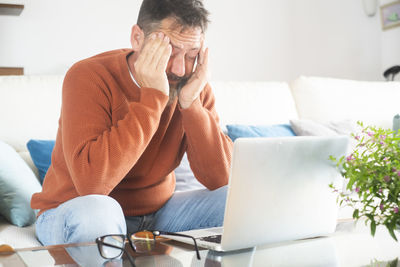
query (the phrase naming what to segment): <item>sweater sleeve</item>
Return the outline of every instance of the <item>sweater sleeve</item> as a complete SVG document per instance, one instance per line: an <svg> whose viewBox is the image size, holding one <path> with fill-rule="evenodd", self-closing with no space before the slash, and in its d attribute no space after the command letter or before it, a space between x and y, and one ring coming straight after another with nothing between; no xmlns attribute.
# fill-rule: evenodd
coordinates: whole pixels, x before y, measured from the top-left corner
<svg viewBox="0 0 400 267"><path fill-rule="evenodd" d="M213 190L225 185L228 183L232 149L233 145L231 139L223 133L219 125L219 119L215 109L215 99L213 94L209 85L207 83L199 98L196 99L188 109L181 109L182 119L187 142L187 153L191 168L196 178L205 186L209 189Z"/></svg>
<svg viewBox="0 0 400 267"><path fill-rule="evenodd" d="M123 118L115 122L112 118L113 100L112 94L105 83L95 71L80 65L71 67L65 78L63 86L61 120L60 118L64 156L70 176L79 195L96 194L108 195L125 176L134 165L142 154L157 129L162 112L169 98L156 89L148 88L141 88L139 102L128 102L128 112Z"/></svg>

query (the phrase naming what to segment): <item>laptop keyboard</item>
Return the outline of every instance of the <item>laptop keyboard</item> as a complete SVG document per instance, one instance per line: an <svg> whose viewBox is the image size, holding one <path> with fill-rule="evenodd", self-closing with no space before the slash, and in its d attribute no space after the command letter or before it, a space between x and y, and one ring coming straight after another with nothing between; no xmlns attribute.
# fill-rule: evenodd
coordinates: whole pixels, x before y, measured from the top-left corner
<svg viewBox="0 0 400 267"><path fill-rule="evenodd" d="M215 243L221 244L219 243L221 243L221 239L222 235L215 235L211 236L203 237L199 238L199 240Z"/></svg>

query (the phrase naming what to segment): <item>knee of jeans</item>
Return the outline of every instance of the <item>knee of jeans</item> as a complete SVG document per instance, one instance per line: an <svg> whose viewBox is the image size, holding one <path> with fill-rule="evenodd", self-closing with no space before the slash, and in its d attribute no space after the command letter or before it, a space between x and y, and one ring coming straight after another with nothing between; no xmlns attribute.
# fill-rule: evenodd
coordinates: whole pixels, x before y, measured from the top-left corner
<svg viewBox="0 0 400 267"><path fill-rule="evenodd" d="M220 198L220 199L225 201L228 189L228 185L224 185L226 186L223 186L219 188L212 191L211 190L211 194L215 196L216 198Z"/></svg>
<svg viewBox="0 0 400 267"><path fill-rule="evenodd" d="M65 234L64 238L66 243L93 242L99 236L110 234L126 234L126 224L122 208L116 200L108 196L100 195L89 195L87 196L79 197L75 199L74 208L68 210L68 216L66 216Z"/></svg>

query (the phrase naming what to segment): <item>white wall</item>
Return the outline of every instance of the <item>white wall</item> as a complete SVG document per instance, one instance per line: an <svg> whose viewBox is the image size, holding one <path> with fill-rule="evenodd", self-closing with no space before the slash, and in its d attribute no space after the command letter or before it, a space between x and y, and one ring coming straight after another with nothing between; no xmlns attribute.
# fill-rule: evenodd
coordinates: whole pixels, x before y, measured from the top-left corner
<svg viewBox="0 0 400 267"><path fill-rule="evenodd" d="M390 65L400 64L400 39L399 28L381 33L379 13L372 18L365 15L362 8L361 0L251 0L247 1L229 0L204 0L206 7L210 10L212 22L207 36L210 49L213 80L277 80L290 81L302 74L365 80L383 80L382 71ZM129 47L130 28L135 23L141 0L120 0L116 1L100 0L5 0L1 2L25 3L25 9L19 17L9 16L0 16L0 66L23 66L26 74L50 74L63 73L76 61L107 50Z"/></svg>
<svg viewBox="0 0 400 267"><path fill-rule="evenodd" d="M293 1L294 7L291 12L292 24L296 26L293 30L294 60L293 76L296 77L300 74L337 77L370 80L381 79L380 52L381 48L380 37L381 32L378 22L378 16L371 18L366 16L362 8L360 0L341 0L329 1L313 0L308 2L309 6L303 5L304 1Z"/></svg>
<svg viewBox="0 0 400 267"><path fill-rule="evenodd" d="M222 4L218 1L206 1L214 15L214 23L210 29L210 33L213 40L220 40L227 45L214 47L221 60L218 64L217 72L218 76L228 80L230 76L237 77L243 76L256 80L268 79L279 80L292 80L300 74L371 80L381 79L380 53L381 49L380 34L381 34L378 16L370 18L364 14L360 0L337 0L333 1L323 0L288 0L270 1L266 0L232 1L233 9L229 11L221 8ZM226 66L236 66L227 70L223 69L224 64L226 60ZM226 48L232 48L227 54ZM230 1L223 1L227 6ZM224 33L227 28L229 32Z"/></svg>
<svg viewBox="0 0 400 267"><path fill-rule="evenodd" d="M27 0L18 2L25 4L25 8L19 17L9 16L0 16L0 66L24 66L26 74L43 74L64 73L73 63L83 58L108 50L128 47L131 26L136 22L136 14L140 5L139 1L125 0L114 1L100 0Z"/></svg>

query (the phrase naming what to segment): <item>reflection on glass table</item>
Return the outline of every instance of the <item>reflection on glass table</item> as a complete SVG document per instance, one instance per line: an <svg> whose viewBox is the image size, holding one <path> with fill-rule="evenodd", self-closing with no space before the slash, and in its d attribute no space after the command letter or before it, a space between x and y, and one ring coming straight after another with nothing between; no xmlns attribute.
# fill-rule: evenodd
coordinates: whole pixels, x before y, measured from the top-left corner
<svg viewBox="0 0 400 267"><path fill-rule="evenodd" d="M45 249L38 249L18 251L18 255L22 259L26 266L34 267L51 266L66 266L71 267L75 266L96 267L101 266L114 267L131 266L130 262L126 256L111 260L105 259L100 255L96 244L88 244L76 246L77 245L65 245L45 247ZM129 245L125 247L130 254L131 254L134 259L134 264L138 266L183 266L180 261L168 255L174 248L157 242L156 248L152 253L146 254L138 254L129 249Z"/></svg>
<svg viewBox="0 0 400 267"><path fill-rule="evenodd" d="M250 249L225 253L221 253L200 249L201 260L198 260L193 246L180 243L176 241L168 240L157 242L155 251L148 254L140 254L133 252L129 245L125 247L134 260L135 266L188 266L192 267L209 266L213 267L282 266L385 266L396 266L400 253L400 244L394 241L384 227L377 227L375 238L370 235L369 229L362 221L356 225L352 222L339 223L335 233L330 236L265 245ZM20 266L90 266L131 266L125 255L120 259L109 261L102 258L99 253L96 244L73 246L58 246L51 248L36 250L18 250L18 256L26 262ZM2 263L0 255L0 263Z"/></svg>
<svg viewBox="0 0 400 267"><path fill-rule="evenodd" d="M116 259L120 258L123 253L125 253L132 267L136 266L132 257L125 248L125 244L128 243L133 251L137 253L146 254L151 254L156 251L158 242L156 240L161 240L163 235L176 236L192 239L196 253L197 259L199 260L201 259L197 244L195 238L191 236L179 233L168 232L160 231L153 231L146 230L126 235L120 234L111 234L103 236L97 238L96 241L100 255L105 259Z"/></svg>
<svg viewBox="0 0 400 267"><path fill-rule="evenodd" d="M400 243L394 241L391 237L386 228L381 226L377 228L375 237L372 237L368 228L362 220L356 224L351 220L339 222L335 233L329 236L293 241L283 242L275 244L262 245L252 249L222 253L207 251L206 259L203 266L227 266L231 267L242 266L253 266L257 267L272 266L373 266L397 266L398 259L400 256ZM183 266L198 266L192 263Z"/></svg>

